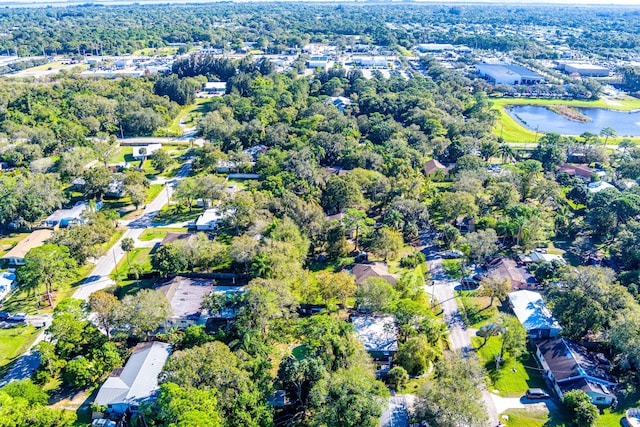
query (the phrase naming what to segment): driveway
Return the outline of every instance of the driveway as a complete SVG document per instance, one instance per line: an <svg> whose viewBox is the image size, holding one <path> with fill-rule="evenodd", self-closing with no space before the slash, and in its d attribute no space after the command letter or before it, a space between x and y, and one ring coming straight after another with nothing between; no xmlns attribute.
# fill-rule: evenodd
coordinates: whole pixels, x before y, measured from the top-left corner
<svg viewBox="0 0 640 427"><path fill-rule="evenodd" d="M388 398L387 407L384 409L380 419L379 427L409 427L409 415L408 404L405 396L399 395Z"/></svg>

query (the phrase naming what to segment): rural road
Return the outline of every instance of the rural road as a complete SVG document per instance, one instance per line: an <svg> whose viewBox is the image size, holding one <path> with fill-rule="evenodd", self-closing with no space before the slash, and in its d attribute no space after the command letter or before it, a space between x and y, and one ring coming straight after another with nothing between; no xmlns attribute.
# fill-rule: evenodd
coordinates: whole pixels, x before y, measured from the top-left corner
<svg viewBox="0 0 640 427"><path fill-rule="evenodd" d="M113 285L110 275L125 254L121 247L122 239L129 237L137 240L146 228L150 226L153 219L168 202L169 198L173 192L173 184L168 183L165 190L160 193L152 202L148 204L139 218L129 222L122 220L121 224L127 226L127 230L106 254L99 258L93 270L71 297L87 301L92 293L106 288ZM43 328L34 342L30 347L15 363L0 382L0 387L11 381L30 378L40 364L40 356L33 348L41 341L47 339L46 332ZM175 179L181 179L187 177L191 172L191 162L186 162L177 173ZM49 326L51 321L46 321Z"/></svg>
<svg viewBox="0 0 640 427"><path fill-rule="evenodd" d="M449 280L442 265L442 259L437 253L437 248L433 242L434 235L424 240L425 246L424 251L433 283L424 287L428 294L433 295L440 304L443 314L443 318L447 325L451 341L452 349L460 352L463 358L472 357L476 357L475 355L470 336L458 307L455 297L455 287L459 286L459 282ZM491 395L484 385L481 388L483 400L490 422L489 426L493 427L499 422L499 414Z"/></svg>

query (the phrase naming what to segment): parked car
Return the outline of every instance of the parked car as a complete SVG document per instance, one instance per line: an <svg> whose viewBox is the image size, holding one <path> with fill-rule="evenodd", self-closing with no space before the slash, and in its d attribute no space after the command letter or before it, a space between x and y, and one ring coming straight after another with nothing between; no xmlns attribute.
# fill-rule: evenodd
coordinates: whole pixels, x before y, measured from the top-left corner
<svg viewBox="0 0 640 427"><path fill-rule="evenodd" d="M551 396L542 389L538 388L532 388L527 390L526 397L530 399L546 399L550 397Z"/></svg>
<svg viewBox="0 0 640 427"><path fill-rule="evenodd" d="M443 252L442 253L442 258L447 259L452 259L461 258L465 255L461 252L456 250L448 250Z"/></svg>
<svg viewBox="0 0 640 427"><path fill-rule="evenodd" d="M9 321L18 322L22 322L26 320L27 314L25 313L16 313L11 315L10 315L8 319Z"/></svg>

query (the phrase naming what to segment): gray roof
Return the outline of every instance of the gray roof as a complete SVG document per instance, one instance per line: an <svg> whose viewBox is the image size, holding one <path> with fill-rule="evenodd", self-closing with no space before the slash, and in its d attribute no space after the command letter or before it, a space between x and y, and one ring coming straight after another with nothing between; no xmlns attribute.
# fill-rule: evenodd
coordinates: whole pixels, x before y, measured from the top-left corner
<svg viewBox="0 0 640 427"><path fill-rule="evenodd" d="M572 341L562 338L554 338L542 342L536 345L539 351L546 362L558 383L560 383L564 380L586 377L614 385L615 381L609 372L608 365L602 364L593 356L588 352L586 348Z"/></svg>
<svg viewBox="0 0 640 427"><path fill-rule="evenodd" d="M159 288L166 296L170 304L172 311L172 318L177 319L188 319L197 320L201 315L203 301L205 296L212 292L212 288L214 281L213 279L205 279L177 276L167 282L164 282Z"/></svg>
<svg viewBox="0 0 640 427"><path fill-rule="evenodd" d="M166 343L157 342L139 343L123 368L116 369L101 387L95 399L96 404L104 406L122 403L136 405L146 400L154 395L158 388L158 376L170 355L171 345Z"/></svg>
<svg viewBox="0 0 640 427"><path fill-rule="evenodd" d="M390 351L394 352L398 352L398 343L397 339L398 333L394 316L354 316L351 320L355 331L359 339L363 344L367 351L381 351L386 352Z"/></svg>
<svg viewBox="0 0 640 427"><path fill-rule="evenodd" d="M542 329L550 329L561 330L561 327L545 304L540 293L526 290L520 290L509 294L508 296L516 316L526 331Z"/></svg>

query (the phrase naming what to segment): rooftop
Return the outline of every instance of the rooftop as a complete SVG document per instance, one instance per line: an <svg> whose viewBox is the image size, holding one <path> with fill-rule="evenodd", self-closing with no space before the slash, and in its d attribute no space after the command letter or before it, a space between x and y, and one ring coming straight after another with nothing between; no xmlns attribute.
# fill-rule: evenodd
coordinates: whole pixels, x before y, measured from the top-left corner
<svg viewBox="0 0 640 427"><path fill-rule="evenodd" d="M548 365L556 380L559 382L566 379L586 376L603 381L608 383L615 384L615 381L609 372L608 365L602 364L586 350L586 348L572 341L562 338L554 338L542 342L536 345L539 351Z"/></svg>
<svg viewBox="0 0 640 427"><path fill-rule="evenodd" d="M2 259L23 258L31 249L42 246L45 242L47 240L53 236L53 230L42 229L33 231L31 234L21 241L2 257Z"/></svg>
<svg viewBox="0 0 640 427"><path fill-rule="evenodd" d="M211 293L214 281L211 279L190 278L181 276L177 276L167 282L162 282L157 289L165 294L172 308L172 318L196 320L200 318L203 300L205 296Z"/></svg>
<svg viewBox="0 0 640 427"><path fill-rule="evenodd" d="M373 263L359 264L355 264L352 268L352 273L355 277L356 284L361 284L367 279L373 277L382 278L394 286L396 282L396 277L388 272L388 267L385 263L379 262L375 262Z"/></svg>
<svg viewBox="0 0 640 427"><path fill-rule="evenodd" d="M509 294L508 296L516 316L524 328L528 331L539 329L554 329L559 330L561 327L552 314L544 302L540 293L527 290L520 290Z"/></svg>
<svg viewBox="0 0 640 427"><path fill-rule="evenodd" d="M166 343L156 342L147 342L138 344L124 367L114 370L110 376L101 386L95 399L96 404L104 406L121 403L130 404L138 404L152 397L158 388L158 376L170 355L171 345Z"/></svg>
<svg viewBox="0 0 640 427"><path fill-rule="evenodd" d="M591 392L606 395L612 397L616 397L607 386L603 384L597 383L586 378L577 378L579 379L568 380L563 382L559 384L560 390L564 393L575 390L581 390L587 393Z"/></svg>
<svg viewBox="0 0 640 427"><path fill-rule="evenodd" d="M386 352L390 351L394 352L398 351L398 346L397 337L398 333L394 316L354 316L351 320L355 331L359 339L363 344L367 351L382 351Z"/></svg>

